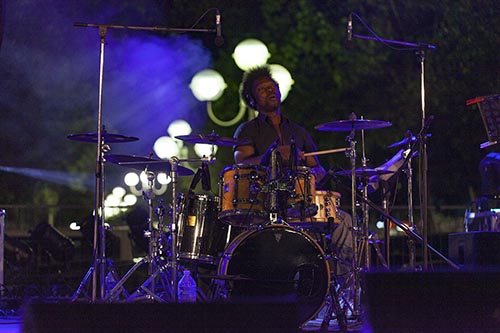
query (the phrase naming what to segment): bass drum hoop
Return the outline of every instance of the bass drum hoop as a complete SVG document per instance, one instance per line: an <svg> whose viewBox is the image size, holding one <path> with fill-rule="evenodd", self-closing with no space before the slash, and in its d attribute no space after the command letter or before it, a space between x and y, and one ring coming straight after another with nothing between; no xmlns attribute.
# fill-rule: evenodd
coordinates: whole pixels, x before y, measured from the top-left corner
<svg viewBox="0 0 500 333"><path fill-rule="evenodd" d="M225 291L223 295L229 301L233 302L266 303L287 303L296 304L300 322L304 324L315 317L323 306L329 291L330 283L330 270L324 251L312 237L287 225L274 224L255 230L248 230L239 235L227 246L218 268L218 275L224 281ZM264 244L258 244L263 240Z"/></svg>

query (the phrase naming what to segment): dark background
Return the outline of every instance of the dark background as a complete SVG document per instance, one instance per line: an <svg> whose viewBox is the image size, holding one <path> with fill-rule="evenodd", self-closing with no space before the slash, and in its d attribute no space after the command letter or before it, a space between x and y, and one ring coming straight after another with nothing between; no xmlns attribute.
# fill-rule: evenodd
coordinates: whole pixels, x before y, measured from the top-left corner
<svg viewBox="0 0 500 333"><path fill-rule="evenodd" d="M382 38L413 43L421 42L435 45L437 49L425 51L426 113L435 116L429 130L432 135L428 141L428 189L430 206L467 205L482 194L478 165L486 154L499 148L479 149L487 137L477 106L466 106L467 99L500 93L498 44L500 8L495 0L393 1L307 1L303 0L221 1L78 1L74 0L20 1L4 0L2 4L0 63L0 168L0 207L50 205L83 205L93 207L95 148L92 144L66 140L67 133L96 132L98 91L99 37L97 29L73 26L78 22L141 26L191 27L206 10L216 7L221 11L224 43L220 48L214 45L214 34L190 33L181 34L110 29L106 37L103 106L103 122L109 132L139 137L138 142L112 145L113 153L147 155L152 149L152 144L175 118L189 120L195 133L208 133L214 130L222 136L232 136L236 127L219 127L209 120L204 105L193 97L188 86L193 75L203 68L214 68L222 74L228 86L223 96L213 104L217 117L231 120L238 110L238 91L242 73L232 59L233 48L243 39L253 37L265 42L271 54L270 63L282 64L290 71L295 82L282 108L283 113L309 130L321 150L345 147L346 132L322 132L314 130L315 125L347 118L352 111L366 119L391 121L392 127L365 131L365 150L369 167L377 167L397 151L386 147L402 139L407 129L417 134L421 128L420 57L412 50L377 42L357 39L347 46L345 33L348 14L354 11L354 34L373 36L359 18ZM213 188L223 167L233 164L231 147L220 147L216 162L211 168ZM340 153L319 157L325 168L349 168L349 159ZM111 165L107 170L107 188L119 185L125 169ZM214 11L210 11L195 27L214 28ZM402 177L395 203L406 204L405 181ZM58 215L59 224L80 216ZM358 156L361 157L361 137L357 134ZM415 160L415 194L419 168ZM181 192L190 179L181 179ZM8 210L13 219L21 218Z"/></svg>

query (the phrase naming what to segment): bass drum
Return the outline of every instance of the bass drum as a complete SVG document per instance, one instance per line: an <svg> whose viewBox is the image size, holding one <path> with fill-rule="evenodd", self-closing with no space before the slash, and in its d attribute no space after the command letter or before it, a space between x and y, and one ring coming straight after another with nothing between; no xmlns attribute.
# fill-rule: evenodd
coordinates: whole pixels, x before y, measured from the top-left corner
<svg viewBox="0 0 500 333"><path fill-rule="evenodd" d="M288 226L280 225L269 225L259 230L247 231L237 236L227 247L219 264L218 275L225 284L223 295L229 302L272 303L285 303L296 304L300 322L303 324L314 317L322 307L329 289L330 275L329 266L322 249L311 237Z"/></svg>

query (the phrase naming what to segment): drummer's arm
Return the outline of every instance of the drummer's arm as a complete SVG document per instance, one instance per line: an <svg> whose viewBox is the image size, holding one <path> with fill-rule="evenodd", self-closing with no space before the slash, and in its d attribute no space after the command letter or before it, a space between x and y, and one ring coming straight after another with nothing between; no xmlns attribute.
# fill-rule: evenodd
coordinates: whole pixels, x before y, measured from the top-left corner
<svg viewBox="0 0 500 333"><path fill-rule="evenodd" d="M318 181L322 179L326 174L325 170L321 165L318 160L317 157L313 156L309 156L305 157L305 162L306 166L310 167L312 171L315 176L316 181ZM302 155L301 157L304 158L303 153L304 152L299 152L299 156Z"/></svg>
<svg viewBox="0 0 500 333"><path fill-rule="evenodd" d="M263 156L259 156L255 155L255 150L253 146L249 145L244 145L246 146L239 146L235 148L234 153L234 159L237 164L251 164L256 165L260 164L261 158Z"/></svg>

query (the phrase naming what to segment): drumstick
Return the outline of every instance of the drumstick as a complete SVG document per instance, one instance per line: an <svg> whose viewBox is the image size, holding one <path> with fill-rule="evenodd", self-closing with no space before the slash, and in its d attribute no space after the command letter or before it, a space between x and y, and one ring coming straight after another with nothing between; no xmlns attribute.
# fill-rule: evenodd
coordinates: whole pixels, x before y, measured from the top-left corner
<svg viewBox="0 0 500 333"><path fill-rule="evenodd" d="M322 151L311 152L309 153L304 153L304 157L316 155L326 154L333 153L342 152L348 150L350 150L350 148L337 148L339 149L334 149Z"/></svg>

